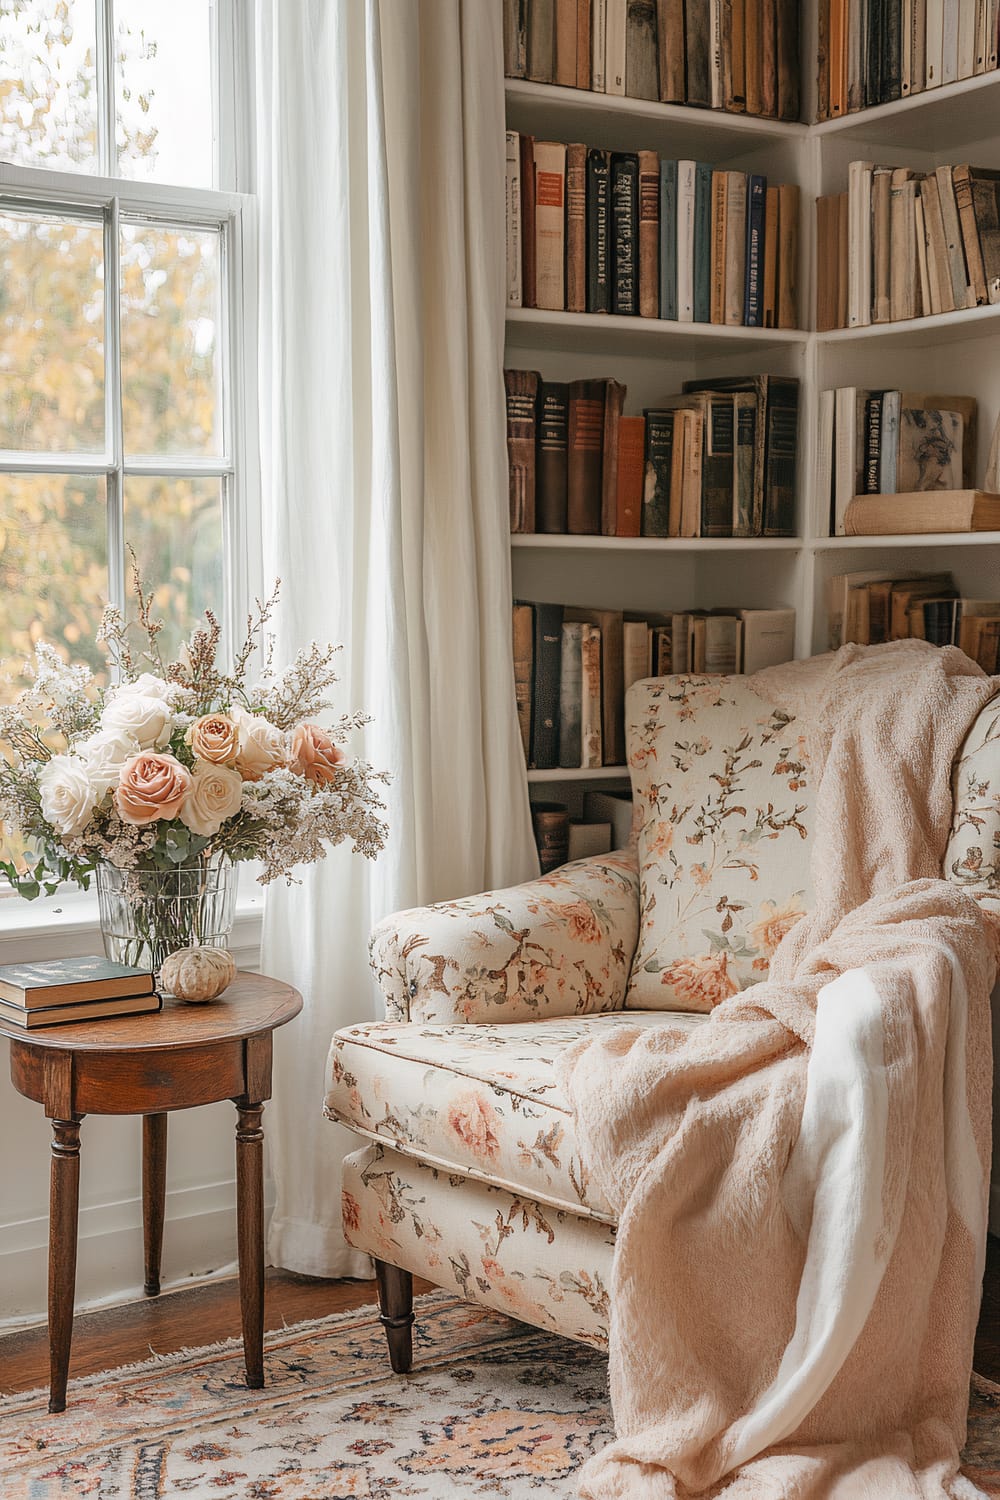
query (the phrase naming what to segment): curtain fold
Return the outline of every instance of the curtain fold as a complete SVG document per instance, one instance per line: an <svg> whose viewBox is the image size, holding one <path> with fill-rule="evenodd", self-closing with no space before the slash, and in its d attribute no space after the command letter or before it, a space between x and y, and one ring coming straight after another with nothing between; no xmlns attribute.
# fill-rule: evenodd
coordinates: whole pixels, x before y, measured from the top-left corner
<svg viewBox="0 0 1000 1500"><path fill-rule="evenodd" d="M303 1016L275 1038L275 1097L266 1119L277 1198L268 1247L273 1263L311 1275L367 1275L367 1261L348 1249L340 1232L340 1163L353 1138L321 1117L326 1051L335 1028L381 1013L367 968L366 937L375 920L395 909L528 878L537 871L514 702L502 369L504 321L504 125L499 7L476 0L256 0L257 164L261 214L261 442L265 574L285 583L275 629L280 660L310 638L344 642L339 708L363 706L374 718L352 748L391 773L388 848L374 865L337 849L293 886L268 889L261 968L296 984L306 1000Z"/></svg>

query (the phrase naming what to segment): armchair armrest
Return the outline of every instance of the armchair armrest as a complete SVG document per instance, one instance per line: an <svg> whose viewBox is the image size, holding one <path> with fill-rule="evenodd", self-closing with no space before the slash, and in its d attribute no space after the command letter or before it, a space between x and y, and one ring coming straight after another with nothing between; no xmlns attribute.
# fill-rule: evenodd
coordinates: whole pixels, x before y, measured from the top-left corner
<svg viewBox="0 0 1000 1500"><path fill-rule="evenodd" d="M428 1023L513 1022L619 1009L623 1002L638 935L639 911L637 859L631 848L574 862L543 878L515 887L396 913L376 926L369 945L372 970L385 995L387 1019Z"/></svg>

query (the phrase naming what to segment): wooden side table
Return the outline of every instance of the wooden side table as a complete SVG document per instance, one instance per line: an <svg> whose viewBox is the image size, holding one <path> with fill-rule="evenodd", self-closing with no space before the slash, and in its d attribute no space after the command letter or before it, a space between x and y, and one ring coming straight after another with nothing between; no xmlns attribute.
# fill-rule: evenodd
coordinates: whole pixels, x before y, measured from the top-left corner
<svg viewBox="0 0 1000 1500"><path fill-rule="evenodd" d="M10 1038L10 1075L17 1092L42 1104L52 1124L48 1288L50 1359L50 1413L65 1410L75 1294L81 1122L87 1114L108 1115L138 1114L143 1117L142 1180L146 1294L158 1295L165 1204L167 1112L230 1099L236 1104L237 1225L242 1328L248 1387L262 1388L264 1275L262 1110L271 1095L272 1031L296 1017L302 1006L301 996L290 986L264 976L240 973L219 1000L198 1006L168 999L161 1013L64 1025L28 1032L0 1023L0 1033Z"/></svg>

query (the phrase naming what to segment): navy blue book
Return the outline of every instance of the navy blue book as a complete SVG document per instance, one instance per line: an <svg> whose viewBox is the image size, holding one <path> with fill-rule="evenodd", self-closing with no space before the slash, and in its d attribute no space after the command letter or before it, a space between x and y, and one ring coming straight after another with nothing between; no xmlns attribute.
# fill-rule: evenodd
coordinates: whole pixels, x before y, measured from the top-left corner
<svg viewBox="0 0 1000 1500"><path fill-rule="evenodd" d="M763 289L766 190L768 181L763 175L751 174L748 179L745 272L745 325L751 327L763 327Z"/></svg>
<svg viewBox="0 0 1000 1500"><path fill-rule="evenodd" d="M710 323L711 283L712 184L713 167L709 164L696 163L695 174L694 239L694 288L693 317L695 322Z"/></svg>
<svg viewBox="0 0 1000 1500"><path fill-rule="evenodd" d="M660 319L677 320L677 188L678 162L661 159L660 168Z"/></svg>

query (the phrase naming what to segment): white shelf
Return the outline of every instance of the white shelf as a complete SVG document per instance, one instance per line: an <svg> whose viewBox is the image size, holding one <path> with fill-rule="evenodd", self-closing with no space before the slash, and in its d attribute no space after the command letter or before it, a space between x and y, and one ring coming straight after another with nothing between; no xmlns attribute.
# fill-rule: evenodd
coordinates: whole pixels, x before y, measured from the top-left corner
<svg viewBox="0 0 1000 1500"><path fill-rule="evenodd" d="M511 535L511 547L535 550L634 552L732 552L763 551L798 552L804 544L800 538L660 538L645 537L633 538L567 534L522 533Z"/></svg>
<svg viewBox="0 0 1000 1500"><path fill-rule="evenodd" d="M917 549L948 547L980 548L1000 545L1000 532L964 532L905 534L866 536L839 536L812 540L808 545L817 552L836 550L903 548Z"/></svg>
<svg viewBox="0 0 1000 1500"><path fill-rule="evenodd" d="M507 78L505 85L508 127L528 134L565 140L580 139L595 145L608 145L624 149L661 147L675 157L725 158L779 143L798 145L806 140L810 128L802 123L777 121L746 115L612 95Z"/></svg>
<svg viewBox="0 0 1000 1500"><path fill-rule="evenodd" d="M876 341L880 348L895 348L969 341L1000 336L1000 304L959 310L902 321L875 324L816 333L813 337L820 347L831 347L858 342Z"/></svg>
<svg viewBox="0 0 1000 1500"><path fill-rule="evenodd" d="M550 770L529 769L526 776L530 784L561 782L622 779L628 778L629 770L626 765L619 766L605 766L598 768L557 768Z"/></svg>
<svg viewBox="0 0 1000 1500"><path fill-rule="evenodd" d="M540 309L508 308L506 318L508 348L537 348L540 343L568 352L598 355L648 355L660 353L665 358L690 358L699 354L711 356L805 346L810 336L808 331L738 327L606 314L558 312Z"/></svg>
<svg viewBox="0 0 1000 1500"><path fill-rule="evenodd" d="M807 127L809 134L822 141L853 141L870 142L932 152L944 161L957 149L995 134L997 120L1000 115L1000 71L995 71L939 88L925 91L891 103L874 107Z"/></svg>

